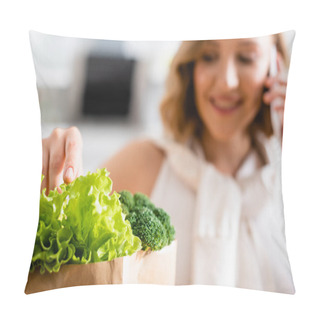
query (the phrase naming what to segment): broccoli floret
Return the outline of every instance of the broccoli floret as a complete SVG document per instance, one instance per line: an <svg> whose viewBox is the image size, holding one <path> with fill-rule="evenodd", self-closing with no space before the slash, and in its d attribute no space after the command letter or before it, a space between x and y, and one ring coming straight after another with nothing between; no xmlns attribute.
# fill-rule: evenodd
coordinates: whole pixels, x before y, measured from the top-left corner
<svg viewBox="0 0 320 320"><path fill-rule="evenodd" d="M133 208L135 204L134 205L134 200L133 196L131 192L126 190L122 190L124 191L119 192L120 196L119 200L120 200L122 208L122 210L127 217L128 215Z"/></svg>
<svg viewBox="0 0 320 320"><path fill-rule="evenodd" d="M127 218L130 223L132 228L133 234L140 238L142 245L142 249L145 250L149 249L154 250L159 250L166 246L168 242L167 236L167 232L165 228L160 221L149 208L145 207L136 207L129 215Z"/></svg>
<svg viewBox="0 0 320 320"><path fill-rule="evenodd" d="M137 193L133 194L126 190L119 192L123 213L126 215L126 219L130 222L133 234L138 237L139 237L142 242L142 249L145 250L149 249L154 250L159 250L173 241L175 237L175 230L170 221L170 217L163 209L154 207L155 206L145 194L141 193Z"/></svg>
<svg viewBox="0 0 320 320"><path fill-rule="evenodd" d="M156 209L154 205L150 200L145 194L141 193L137 192L139 193L135 193L133 197L134 201L134 206L137 207L146 207L152 210Z"/></svg>
<svg viewBox="0 0 320 320"><path fill-rule="evenodd" d="M168 242L167 245L171 244L171 243L175 238L175 230L173 226L171 225L171 221L170 217L167 213L166 211L161 208L156 208L152 211L155 215L160 221L165 228L166 229Z"/></svg>

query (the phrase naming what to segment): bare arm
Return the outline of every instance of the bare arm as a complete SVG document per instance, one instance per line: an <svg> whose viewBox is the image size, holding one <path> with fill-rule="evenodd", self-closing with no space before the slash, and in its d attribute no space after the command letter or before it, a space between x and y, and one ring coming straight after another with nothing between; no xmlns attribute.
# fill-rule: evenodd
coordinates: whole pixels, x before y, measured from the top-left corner
<svg viewBox="0 0 320 320"><path fill-rule="evenodd" d="M131 191L132 193L141 192L149 196L150 196L164 159L164 153L151 142L147 140L132 142L119 152L108 160L103 166L110 172L110 177L113 182L113 190L118 192L125 189Z"/></svg>

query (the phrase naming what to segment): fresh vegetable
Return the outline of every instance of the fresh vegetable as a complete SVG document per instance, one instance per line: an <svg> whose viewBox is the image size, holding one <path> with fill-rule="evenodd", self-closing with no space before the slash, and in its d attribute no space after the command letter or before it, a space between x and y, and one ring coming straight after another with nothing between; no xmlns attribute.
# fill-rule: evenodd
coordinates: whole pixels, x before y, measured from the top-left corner
<svg viewBox="0 0 320 320"><path fill-rule="evenodd" d="M126 216L128 216L129 212L134 208L135 204L133 196L130 191L124 190L119 193L120 195L120 200L123 211Z"/></svg>
<svg viewBox="0 0 320 320"><path fill-rule="evenodd" d="M106 169L101 169L94 173L89 173L85 176L81 176L68 185L64 184L60 185L61 193L56 190L51 190L47 197L44 189L40 197L40 211L38 227L30 271L32 272L36 267L40 267L40 272L58 272L62 264L79 264L103 261L109 261L115 258L132 254L142 247L141 240L133 235L131 226L129 221L125 219L119 199L120 195L114 191L111 195L112 182Z"/></svg>
<svg viewBox="0 0 320 320"><path fill-rule="evenodd" d="M155 215L160 221L164 227L165 227L168 240L168 244L170 244L175 238L175 230L173 226L172 224L171 226L170 216L161 208L156 208L152 211Z"/></svg>
<svg viewBox="0 0 320 320"><path fill-rule="evenodd" d="M146 207L152 210L152 212L155 208L155 206L154 205L146 195L142 193L135 193L133 197L134 201L134 206L137 207L142 207L140 206Z"/></svg>
<svg viewBox="0 0 320 320"><path fill-rule="evenodd" d="M152 250L159 250L168 244L168 240L165 229L161 222L156 217L150 209L146 207L136 207L129 215L127 219L131 224L134 235L138 236L142 242L142 249L146 251L149 247Z"/></svg>
<svg viewBox="0 0 320 320"><path fill-rule="evenodd" d="M175 230L171 223L170 217L165 210L156 207L144 193L135 193L133 196L128 190L124 190L120 192L119 191L122 208L126 215L126 219L130 222L132 229L134 235L139 237L142 243L142 250L159 250L168 245L175 239Z"/></svg>

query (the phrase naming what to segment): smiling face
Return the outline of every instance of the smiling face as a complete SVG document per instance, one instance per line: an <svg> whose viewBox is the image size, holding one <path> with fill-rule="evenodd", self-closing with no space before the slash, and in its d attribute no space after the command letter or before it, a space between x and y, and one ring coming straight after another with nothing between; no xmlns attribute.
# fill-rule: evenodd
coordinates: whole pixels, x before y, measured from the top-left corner
<svg viewBox="0 0 320 320"><path fill-rule="evenodd" d="M215 139L222 141L226 141L237 135L246 133L249 125L253 120L260 108L263 89L270 63L270 54L273 41L273 37L263 37L259 38L224 40L216 40L205 42L198 60L196 60L194 70L194 86L196 107L205 127L204 134L208 134Z"/></svg>

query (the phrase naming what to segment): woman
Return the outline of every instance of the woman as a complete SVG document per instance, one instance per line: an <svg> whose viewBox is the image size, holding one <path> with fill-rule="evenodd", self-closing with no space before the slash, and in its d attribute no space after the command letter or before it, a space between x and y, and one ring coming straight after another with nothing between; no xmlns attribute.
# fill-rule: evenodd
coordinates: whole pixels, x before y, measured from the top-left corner
<svg viewBox="0 0 320 320"><path fill-rule="evenodd" d="M104 164L114 183L113 189L119 191L125 189L135 192L142 192L148 195L154 203L169 212L176 231L178 242L177 271L176 284L212 284L288 293L295 293L285 245L280 169L281 143L273 134L269 105L273 100L275 110L283 116L286 82L286 78L268 77L272 46L276 45L278 70L283 72L288 61L281 34L272 36L246 39L183 42L172 63L167 84L167 92L161 104L161 113L167 137L157 140L136 141L130 144ZM53 189L64 180L67 184L81 174L81 135L76 127L67 129L55 129L49 137L43 140L43 173L46 177L41 188Z"/></svg>

